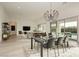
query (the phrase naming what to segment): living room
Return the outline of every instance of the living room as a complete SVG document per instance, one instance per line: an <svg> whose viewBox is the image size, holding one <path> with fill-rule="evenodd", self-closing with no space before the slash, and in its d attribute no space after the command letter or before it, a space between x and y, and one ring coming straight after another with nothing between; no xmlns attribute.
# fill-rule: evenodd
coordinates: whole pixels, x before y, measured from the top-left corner
<svg viewBox="0 0 79 59"><path fill-rule="evenodd" d="M57 39L55 41L60 37L62 37L62 38L66 35L68 35L71 41L69 42L71 43L66 42L67 46L68 46L69 43L69 45L70 50L68 49L66 50L70 51L71 50L72 52L74 48L77 48L78 51L78 45L79 41L78 36L79 38L79 28L78 24L79 20L79 3L77 2L0 2L0 43L1 41L0 45L1 49L0 47L1 52L0 50L0 56L10 56L8 57L13 56L14 57L18 56L21 57L19 56L26 57L31 57L35 56L37 57L42 56L40 57L46 56L44 57L50 56L54 57L61 56L71 56L73 55L64 55L64 53L62 53L67 51L63 50L65 49L65 45L64 44L64 48L62 47L57 47L59 46L54 47L56 48L56 55L55 52L53 52L54 49L50 50L52 51L50 53L49 50L44 49L44 52L47 52L43 54L42 46L41 48L41 51L39 50L41 45L34 41L32 41L32 38L35 38L37 36L41 36L39 37L43 39L47 39L47 43L48 41L48 39L51 32L53 37L53 38ZM34 45L34 49L33 47L32 45ZM74 53L73 56L75 56L74 54L76 53ZM75 55L77 56L79 55ZM4 50L5 49L7 50Z"/></svg>

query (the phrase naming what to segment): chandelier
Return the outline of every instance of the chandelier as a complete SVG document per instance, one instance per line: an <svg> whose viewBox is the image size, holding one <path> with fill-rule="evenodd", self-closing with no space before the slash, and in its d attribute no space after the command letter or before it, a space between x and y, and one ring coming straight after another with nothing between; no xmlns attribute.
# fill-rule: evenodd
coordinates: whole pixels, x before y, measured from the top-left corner
<svg viewBox="0 0 79 59"><path fill-rule="evenodd" d="M50 10L47 10L44 14L44 18L50 22L54 21L52 20L57 20L57 19L59 15L59 13L55 8L53 11L51 6L53 5L50 3Z"/></svg>

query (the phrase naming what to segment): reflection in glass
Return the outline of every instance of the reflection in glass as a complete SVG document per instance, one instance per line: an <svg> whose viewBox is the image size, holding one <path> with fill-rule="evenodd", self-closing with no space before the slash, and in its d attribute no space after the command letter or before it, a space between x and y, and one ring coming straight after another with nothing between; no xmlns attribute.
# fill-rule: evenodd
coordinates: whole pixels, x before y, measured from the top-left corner
<svg viewBox="0 0 79 59"><path fill-rule="evenodd" d="M69 43L71 47L72 46L77 46L77 17L70 17L72 18L68 18L60 20L57 21L52 23L51 25L51 29L53 37L58 37L56 38L60 37L64 37L65 35L70 37L69 41L71 42ZM75 45L73 45L73 44L74 44Z"/></svg>
<svg viewBox="0 0 79 59"><path fill-rule="evenodd" d="M77 40L77 20L73 20L75 21L72 20L70 21L66 21L65 26L65 30L66 34L67 32L71 34L71 39L76 40Z"/></svg>
<svg viewBox="0 0 79 59"><path fill-rule="evenodd" d="M51 31L53 36L56 37L56 29L57 25L56 27L56 22L53 22L51 25Z"/></svg>

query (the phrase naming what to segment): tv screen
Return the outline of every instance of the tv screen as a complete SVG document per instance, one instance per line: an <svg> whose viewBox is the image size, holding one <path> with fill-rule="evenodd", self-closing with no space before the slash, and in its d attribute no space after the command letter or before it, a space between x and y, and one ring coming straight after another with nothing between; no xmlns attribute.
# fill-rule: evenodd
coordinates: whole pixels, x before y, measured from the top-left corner
<svg viewBox="0 0 79 59"><path fill-rule="evenodd" d="M11 31L15 31L15 26L11 26Z"/></svg>
<svg viewBox="0 0 79 59"><path fill-rule="evenodd" d="M30 31L30 26L23 26L23 31Z"/></svg>

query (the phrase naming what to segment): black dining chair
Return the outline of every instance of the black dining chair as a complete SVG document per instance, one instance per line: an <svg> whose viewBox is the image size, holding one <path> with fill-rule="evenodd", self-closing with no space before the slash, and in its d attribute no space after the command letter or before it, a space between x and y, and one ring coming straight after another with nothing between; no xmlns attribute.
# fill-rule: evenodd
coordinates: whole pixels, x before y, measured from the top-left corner
<svg viewBox="0 0 79 59"><path fill-rule="evenodd" d="M58 52L58 57L60 55L59 50L60 45L63 49L63 54L65 49L66 50L67 47L69 47L69 40L68 36L63 36L65 37L59 37L55 44L57 46Z"/></svg>
<svg viewBox="0 0 79 59"><path fill-rule="evenodd" d="M67 49L65 48L68 48L69 47L70 49L69 44L69 36L66 35L64 41L63 39L64 46L66 51Z"/></svg>
<svg viewBox="0 0 79 59"><path fill-rule="evenodd" d="M49 56L49 54L48 50L51 49L49 50L54 49L55 58L56 56L55 44L55 37L54 39L50 33L49 32L49 37L47 41L48 42L44 44L43 47L47 49L47 56Z"/></svg>
<svg viewBox="0 0 79 59"><path fill-rule="evenodd" d="M55 43L55 44L57 47L58 57L60 54L59 49L60 45L63 49L63 53L64 51L64 44L63 43L64 37L59 37Z"/></svg>

